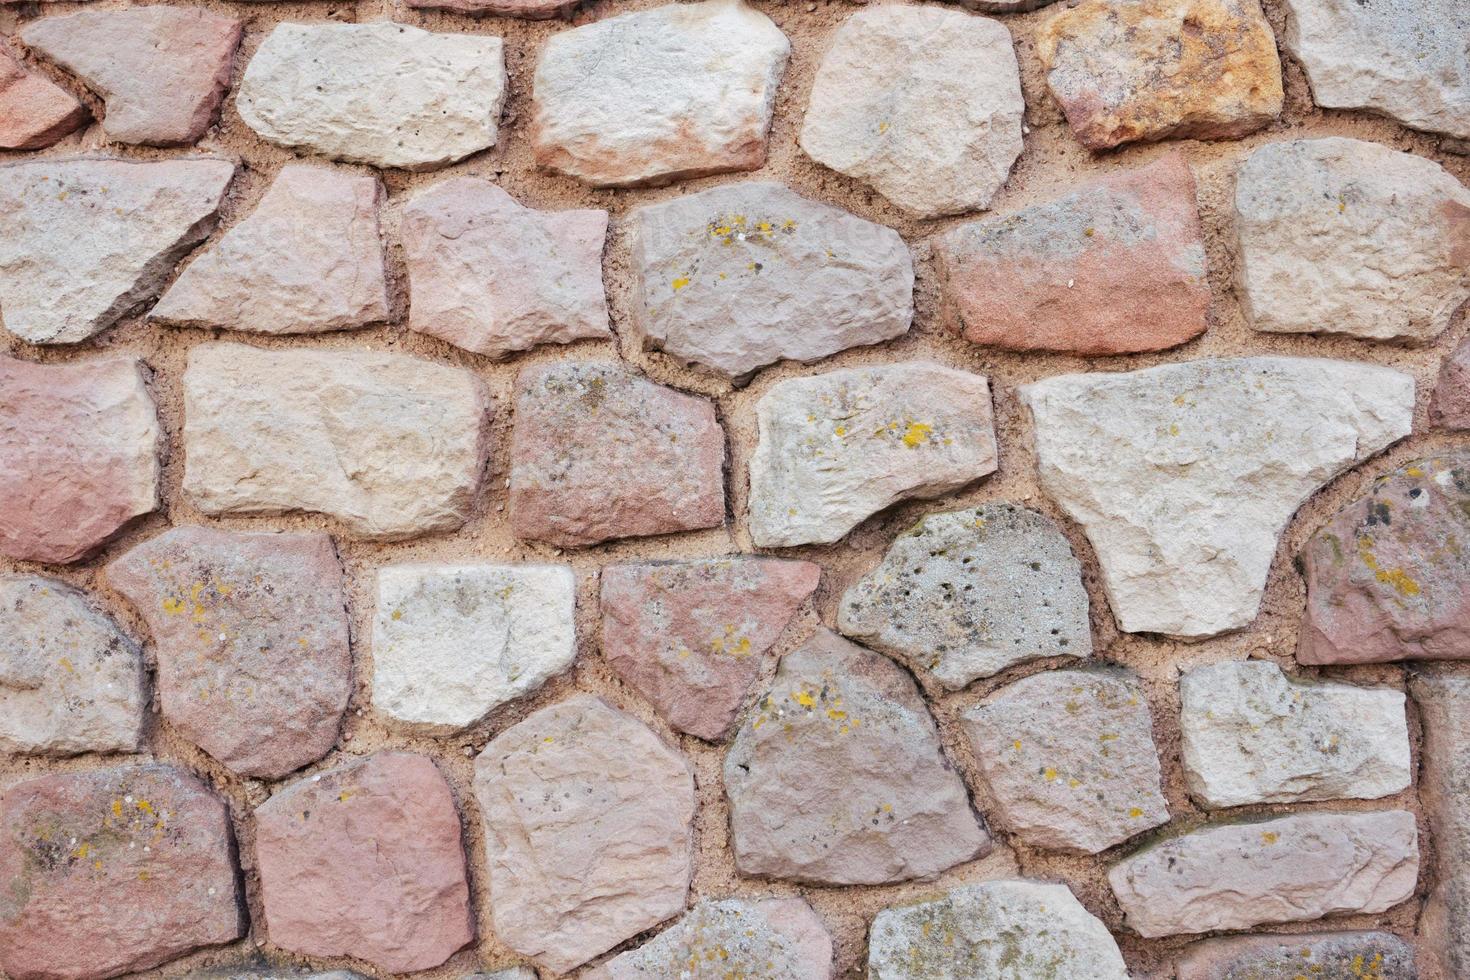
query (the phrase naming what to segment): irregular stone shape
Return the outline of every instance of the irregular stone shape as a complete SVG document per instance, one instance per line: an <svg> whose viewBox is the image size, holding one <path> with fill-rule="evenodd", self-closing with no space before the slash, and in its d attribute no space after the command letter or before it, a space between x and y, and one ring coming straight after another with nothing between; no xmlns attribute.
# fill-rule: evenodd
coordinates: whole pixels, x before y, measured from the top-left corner
<svg viewBox="0 0 1470 980"><path fill-rule="evenodd" d="M1248 625L1257 612L1279 532L1301 503L1329 479L1410 433L1414 396L1413 379L1405 373L1361 363L1304 358L1258 357L1202 360L1121 373L1065 375L1018 387L1018 397L1031 411L1041 485L1084 530L1098 555L1104 587L1121 630L1156 632L1183 638L1203 638Z"/></svg>
<svg viewBox="0 0 1470 980"><path fill-rule="evenodd" d="M602 654L619 677L645 697L674 729L711 741L724 740L762 667L763 658L819 583L821 568L816 564L748 556L607 566L601 574Z"/></svg>
<svg viewBox="0 0 1470 980"><path fill-rule="evenodd" d="M473 15L486 15L516 17L531 20L540 20L569 16L584 0L408 0L408 6L414 8L446 10ZM506 972L506 978L510 978L510 972ZM498 972L495 977L502 976Z"/></svg>
<svg viewBox="0 0 1470 980"><path fill-rule="evenodd" d="M178 732L235 772L255 778L276 779L324 756L333 747L352 688L349 631L342 568L330 538L322 533L233 532L207 527L176 527L135 547L105 568L106 581L133 605L147 625L153 641L162 714Z"/></svg>
<svg viewBox="0 0 1470 980"><path fill-rule="evenodd" d="M1379 913L1412 896L1418 872L1419 856L1414 815L1404 810L1344 813L1311 811L1268 821L1211 826L1154 845L1113 865L1108 879L1130 927L1146 938L1225 929L1245 929L1261 923L1307 921L1337 913Z"/></svg>
<svg viewBox="0 0 1470 980"><path fill-rule="evenodd" d="M985 208L1003 184L1022 149L1022 119L1025 108L1010 32L1000 22L938 7L879 5L858 10L840 25L817 71L799 139L801 148L817 162L868 184L898 206L920 217L936 217Z"/></svg>
<svg viewBox="0 0 1470 980"><path fill-rule="evenodd" d="M537 163L598 186L637 186L728 171L755 170L764 163L775 94L790 52L789 40L765 15L736 0L711 0L694 4L674 3L616 16L551 35L541 49L535 73L531 138Z"/></svg>
<svg viewBox="0 0 1470 980"><path fill-rule="evenodd" d="M1006 502L929 516L898 537L877 567L847 590L838 609L837 626L844 633L885 652L900 656L953 691L1018 663L1049 656L1088 657L1092 651L1088 597L1081 578L1081 566L1055 522L1035 511Z"/></svg>
<svg viewBox="0 0 1470 980"><path fill-rule="evenodd" d="M253 212L231 228L210 248L188 265L150 313L150 319L177 325L212 327L273 334L312 333L357 327L387 320L390 314L377 210L384 194L377 178L305 164L288 164L282 169Z"/></svg>
<svg viewBox="0 0 1470 980"><path fill-rule="evenodd" d="M484 384L471 372L397 354L297 349L267 350L219 342L192 348L184 377L186 466L183 487L192 504L206 514L277 513L301 510L331 514L357 535L392 540L462 526L474 505L486 459L491 398Z"/></svg>
<svg viewBox="0 0 1470 980"><path fill-rule="evenodd" d="M0 498L0 553L19 560L70 563L90 554L138 515L150 513L159 507L159 450L163 437L153 401L145 385L142 362L120 357L45 365L0 356Z"/></svg>
<svg viewBox="0 0 1470 980"><path fill-rule="evenodd" d="M230 943L245 934L230 821L225 803L197 778L172 766L152 764L47 775L15 784L0 797L0 968L16 980L103 978L149 969L199 947Z"/></svg>
<svg viewBox="0 0 1470 980"><path fill-rule="evenodd" d="M27 71L6 49L0 47L0 149L17 150L38 149L50 146L81 127L89 117L89 111L69 93L40 74Z"/></svg>
<svg viewBox="0 0 1470 980"><path fill-rule="evenodd" d="M277 24L251 59L240 84L235 104L243 121L263 139L284 146L351 162L418 171L440 168L494 145L507 86L502 40L494 36L427 32L408 25L380 21L375 23Z"/></svg>
<svg viewBox="0 0 1470 980"><path fill-rule="evenodd" d="M615 538L652 535L719 526L724 522L724 436L711 402L655 384L616 362L552 362L523 370L517 379L509 493L510 523L516 536L572 548Z"/></svg>
<svg viewBox="0 0 1470 980"><path fill-rule="evenodd" d="M577 695L534 713L494 738L476 760L474 788L484 823L493 927L498 939L556 973L563 973L684 909L692 870L693 774L688 762L637 720L588 695Z"/></svg>
<svg viewBox="0 0 1470 980"><path fill-rule="evenodd" d="M480 973L467 975L464 980L539 980L536 971L528 967L516 967L497 971L493 973Z"/></svg>
<svg viewBox="0 0 1470 980"><path fill-rule="evenodd" d="M1409 679L1410 692L1419 709L1423 735L1422 760L1419 785L1420 799L1435 846L1435 861L1430 890L1419 922L1420 944L1427 961L1437 965L1445 977L1464 977L1470 969L1470 678L1433 667L1411 672Z"/></svg>
<svg viewBox="0 0 1470 980"><path fill-rule="evenodd" d="M1041 8L1049 5L1055 0L943 0L943 2L957 3L968 9L991 13L1013 13L1024 12Z"/></svg>
<svg viewBox="0 0 1470 980"><path fill-rule="evenodd" d="M1176 962L1177 980L1302 980L1303 976L1322 979L1360 977L1370 980L1417 980L1413 947L1389 932L1338 932L1281 936L1253 936L1211 939L1195 944Z"/></svg>
<svg viewBox="0 0 1470 980"><path fill-rule="evenodd" d="M1432 397L1430 408L1430 419L1436 427L1457 430L1470 429L1470 337L1458 345L1451 355L1444 359Z"/></svg>
<svg viewBox="0 0 1470 980"><path fill-rule="evenodd" d="M0 311L6 329L23 340L39 344L79 343L112 325L158 294L179 259L209 234L236 166L232 161L209 157L146 161L80 157L26 161L0 165L0 289Z"/></svg>
<svg viewBox="0 0 1470 980"><path fill-rule="evenodd" d="M909 250L897 232L833 207L808 200L772 181L735 183L636 209L630 218L637 315L632 325L645 346L662 350L684 363L699 363L726 377L744 379L757 369L785 358L809 363L854 346L875 344L907 333L913 316L913 268Z"/></svg>
<svg viewBox="0 0 1470 980"><path fill-rule="evenodd" d="M730 805L731 838L739 872L822 885L879 884L927 877L990 852L992 841L972 809L964 785L944 755L933 720L912 678L892 661L822 630L782 660L772 688L745 719L724 762L724 782Z"/></svg>
<svg viewBox="0 0 1470 980"><path fill-rule="evenodd" d="M1091 356L1159 350L1186 342L1206 330L1211 301L1193 175L1182 155L1175 153L1146 166L1090 182L1065 197L1003 216L956 226L933 239L945 325L973 343L1021 351L1045 350Z"/></svg>
<svg viewBox="0 0 1470 980"><path fill-rule="evenodd" d="M1169 138L1234 139L1264 127L1280 114L1283 100L1281 67L1273 34L1257 0L1088 0L1053 16L1039 29L1036 44L1051 94L1063 110L1075 137L1090 150L1102 150L1128 142Z"/></svg>
<svg viewBox="0 0 1470 980"><path fill-rule="evenodd" d="M758 547L780 547L837 541L866 518L903 499L938 497L995 471L997 456L988 379L921 360L880 366L842 370L777 382L756 404L759 440L750 465L749 517L751 538Z"/></svg>
<svg viewBox="0 0 1470 980"><path fill-rule="evenodd" d="M412 296L408 327L439 338L464 349L498 358L542 344L612 337L602 278L602 256L609 214L600 210L545 212L523 207L498 186L479 177L452 177L412 195L402 209L401 235Z"/></svg>
<svg viewBox="0 0 1470 980"><path fill-rule="evenodd" d="M408 972L436 967L475 938L458 815L449 786L430 758L406 753L381 752L291 784L256 809L256 853L267 934L271 944L304 956L354 956L386 972Z"/></svg>
<svg viewBox="0 0 1470 980"><path fill-rule="evenodd" d="M194 970L185 975L186 980L367 980L363 975L346 970L328 971L313 971L309 969L273 968L258 956L248 964L234 967L224 967L208 970Z"/></svg>

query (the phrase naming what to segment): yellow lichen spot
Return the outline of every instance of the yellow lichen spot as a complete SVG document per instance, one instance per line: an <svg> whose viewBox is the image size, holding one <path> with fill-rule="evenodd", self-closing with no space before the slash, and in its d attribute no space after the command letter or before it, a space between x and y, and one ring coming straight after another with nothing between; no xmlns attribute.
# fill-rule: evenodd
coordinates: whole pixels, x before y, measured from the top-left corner
<svg viewBox="0 0 1470 980"><path fill-rule="evenodd" d="M1271 831L1266 831L1261 833L1261 837L1263 842L1268 845L1275 844L1279 839L1279 834Z"/></svg>
<svg viewBox="0 0 1470 980"><path fill-rule="evenodd" d="M345 802L355 794L349 790L344 790L339 793L338 798L339 802Z"/></svg>
<svg viewBox="0 0 1470 980"><path fill-rule="evenodd" d="M1134 819L1139 818L1143 816L1143 810L1138 807L1133 807L1128 812L1128 817Z"/></svg>
<svg viewBox="0 0 1470 980"><path fill-rule="evenodd" d="M140 871L137 877L139 881L148 881L150 877L149 873L146 871Z"/></svg>
<svg viewBox="0 0 1470 980"><path fill-rule="evenodd" d="M1405 469L1406 476L1415 477L1422 477L1424 473L1423 469L1417 466L1411 466Z"/></svg>
<svg viewBox="0 0 1470 980"><path fill-rule="evenodd" d="M916 422L910 424L901 439L907 447L914 448L928 442L933 430L931 425Z"/></svg>
<svg viewBox="0 0 1470 980"><path fill-rule="evenodd" d="M145 799L139 799L135 805L138 810L156 816L156 812L151 802Z"/></svg>
<svg viewBox="0 0 1470 980"><path fill-rule="evenodd" d="M890 123L886 120L880 122L878 128L878 132L880 135L885 134L890 127Z"/></svg>
<svg viewBox="0 0 1470 980"><path fill-rule="evenodd" d="M1046 781L1054 781L1058 776L1057 771L1051 767L1046 767L1042 773Z"/></svg>
<svg viewBox="0 0 1470 980"><path fill-rule="evenodd" d="M1020 751L1022 748L1022 741L1018 739L1013 741L1013 749L1016 751Z"/></svg>
<svg viewBox="0 0 1470 980"><path fill-rule="evenodd" d="M1180 433L1180 426L1176 423L1172 423L1169 427L1169 435L1177 437Z"/></svg>
<svg viewBox="0 0 1470 980"><path fill-rule="evenodd" d="M673 279L671 284L673 289L677 291L682 289L689 285L690 281L689 277L678 277Z"/></svg>
<svg viewBox="0 0 1470 980"><path fill-rule="evenodd" d="M111 807L114 817L120 818L123 812L122 801L114 798Z"/></svg>
<svg viewBox="0 0 1470 980"><path fill-rule="evenodd" d="M183 611L185 607L183 601L176 597L171 596L163 598L162 607L165 612L169 614L177 614Z"/></svg>
<svg viewBox="0 0 1470 980"><path fill-rule="evenodd" d="M402 619L403 615L402 610L394 610L391 615L392 620L397 621Z"/></svg>
<svg viewBox="0 0 1470 980"><path fill-rule="evenodd" d="M1095 233L1095 229L1092 227L1086 227L1083 232L1086 237L1093 237Z"/></svg>
<svg viewBox="0 0 1470 980"><path fill-rule="evenodd" d="M547 736L543 738L543 743L547 743L547 744L551 743L555 740L553 736Z"/></svg>
<svg viewBox="0 0 1470 980"><path fill-rule="evenodd" d="M1081 785L1081 781L1073 777L1068 779L1068 784L1069 788L1075 789Z"/></svg>
<svg viewBox="0 0 1470 980"><path fill-rule="evenodd" d="M77 674L74 666L70 659L66 657L61 657L58 661L59 665L63 667L68 673Z"/></svg>
<svg viewBox="0 0 1470 980"><path fill-rule="evenodd" d="M86 859L91 852L90 844L84 841L74 850L73 855L80 859Z"/></svg>
<svg viewBox="0 0 1470 980"><path fill-rule="evenodd" d="M103 866L102 860L96 858L93 862L93 866L95 870L101 870Z"/></svg>
<svg viewBox="0 0 1470 980"><path fill-rule="evenodd" d="M827 716L830 720L839 721L845 719L847 716L847 712L832 708L827 709Z"/></svg>
<svg viewBox="0 0 1470 980"><path fill-rule="evenodd" d="M837 426L834 430L834 434L839 437L844 437L847 433L847 429L843 426Z"/></svg>
<svg viewBox="0 0 1470 980"><path fill-rule="evenodd" d="M809 709L813 708L815 704L815 698L808 692L803 690L794 692L790 695L791 699L795 701L803 707Z"/></svg>

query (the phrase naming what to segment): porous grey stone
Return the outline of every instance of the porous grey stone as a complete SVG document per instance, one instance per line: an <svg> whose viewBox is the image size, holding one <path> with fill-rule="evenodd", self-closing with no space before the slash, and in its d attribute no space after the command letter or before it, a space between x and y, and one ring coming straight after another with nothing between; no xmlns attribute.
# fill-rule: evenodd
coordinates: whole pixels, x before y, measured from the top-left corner
<svg viewBox="0 0 1470 980"><path fill-rule="evenodd" d="M1434 874L1418 927L1426 961L1438 967L1444 977L1470 976L1470 676L1439 666L1421 668L1410 675L1409 690L1419 709L1423 733L1422 764L1418 789L1434 847Z"/></svg>
<svg viewBox="0 0 1470 980"><path fill-rule="evenodd" d="M1267 936L1246 936L1211 939L1192 945L1177 962L1177 980L1350 980L1418 980L1413 946L1388 932L1331 932Z"/></svg>

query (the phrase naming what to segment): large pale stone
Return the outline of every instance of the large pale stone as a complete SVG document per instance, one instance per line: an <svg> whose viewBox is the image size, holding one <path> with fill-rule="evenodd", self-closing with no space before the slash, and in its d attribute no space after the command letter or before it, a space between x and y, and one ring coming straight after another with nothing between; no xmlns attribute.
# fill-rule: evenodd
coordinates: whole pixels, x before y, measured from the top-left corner
<svg viewBox="0 0 1470 980"><path fill-rule="evenodd" d="M1099 558L1103 584L1120 627L1129 632L1157 632L1184 638L1202 638L1249 625L1258 609L1278 535L1297 507L1329 479L1410 433L1414 396L1414 379L1402 372L1361 363L1301 358L1259 357L1192 361L1124 373L1064 375L1019 387L1017 395L1032 415L1041 485L1085 531Z"/></svg>
<svg viewBox="0 0 1470 980"><path fill-rule="evenodd" d="M585 0L408 0L409 7L446 10L475 15L491 15L515 17L533 20L544 20L568 15Z"/></svg>
<svg viewBox="0 0 1470 980"><path fill-rule="evenodd" d="M1176 961L1177 980L1350 980L1418 980L1413 947L1389 932L1331 932L1267 936L1250 936L1210 939L1193 945Z"/></svg>
<svg viewBox="0 0 1470 980"><path fill-rule="evenodd" d="M1438 427L1456 430L1470 430L1470 338L1465 338L1443 362L1433 393L1430 408L1430 420Z"/></svg>
<svg viewBox="0 0 1470 980"><path fill-rule="evenodd" d="M0 149L13 150L40 149L51 145L82 126L89 117L88 110L71 94L39 73L29 71L6 49L0 46Z"/></svg>
<svg viewBox="0 0 1470 980"><path fill-rule="evenodd" d="M1421 945L1427 960L1438 966L1446 979L1470 975L1470 676L1453 673L1441 666L1415 671L1410 677L1410 692L1419 709L1423 738L1420 797L1434 845L1434 871L1432 885L1419 922Z"/></svg>

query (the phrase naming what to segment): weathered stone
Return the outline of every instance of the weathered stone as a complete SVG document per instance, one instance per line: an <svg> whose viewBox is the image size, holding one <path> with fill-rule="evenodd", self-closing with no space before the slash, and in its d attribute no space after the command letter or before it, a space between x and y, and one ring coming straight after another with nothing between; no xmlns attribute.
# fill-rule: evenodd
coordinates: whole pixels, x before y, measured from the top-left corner
<svg viewBox="0 0 1470 980"><path fill-rule="evenodd" d="M1362 978L1366 980L1417 980L1413 947L1389 932L1339 932L1274 936L1251 936L1211 939L1192 945L1176 963L1177 980L1302 980L1306 978Z"/></svg>
<svg viewBox="0 0 1470 980"><path fill-rule="evenodd" d="M820 582L820 565L749 556L723 558L608 566L601 574L602 654L618 676L644 696L673 728L710 741L724 740L761 669L764 656Z"/></svg>
<svg viewBox="0 0 1470 980"><path fill-rule="evenodd" d="M153 402L146 389L141 362L117 357L47 366L0 356L0 553L15 559L59 563L75 562L103 544L134 518L153 511L159 506L159 450L163 437Z"/></svg>
<svg viewBox="0 0 1470 980"><path fill-rule="evenodd" d="M630 220L637 314L632 325L646 347L661 349L682 362L702 364L729 378L743 379L759 368L785 358L809 363L854 346L875 344L907 333L913 316L913 269L909 250L898 233L833 207L807 200L778 183L762 181L729 184L634 210Z"/></svg>
<svg viewBox="0 0 1470 980"><path fill-rule="evenodd" d="M495 145L506 85L502 39L494 36L427 32L406 24L279 23L251 59L240 84L235 104L243 121L266 141L346 161L411 170L433 170Z"/></svg>
<svg viewBox="0 0 1470 980"><path fill-rule="evenodd" d="M877 884L928 877L989 852L992 841L971 807L964 785L943 754L934 722L912 678L889 659L822 630L782 660L772 688L745 719L725 760L724 777L736 865L741 873L822 885Z"/></svg>
<svg viewBox="0 0 1470 980"><path fill-rule="evenodd" d="M545 212L523 207L497 185L480 178L454 176L411 196L402 211L402 238L411 292L408 327L474 352L498 358L545 343L569 343L578 339L611 337L602 276L602 255L609 214L599 210Z"/></svg>
<svg viewBox="0 0 1470 980"><path fill-rule="evenodd" d="M352 688L349 632L342 569L330 537L320 533L233 532L207 527L176 527L134 548L105 568L106 581L135 607L147 625L153 642L162 715L182 734L232 770L250 777L278 778L324 756L332 748Z"/></svg>
<svg viewBox="0 0 1470 980"><path fill-rule="evenodd" d="M532 20L542 20L569 15L584 0L408 0L408 7L445 10L474 15L487 15L515 17ZM514 980L507 971L505 980Z"/></svg>
<svg viewBox="0 0 1470 980"><path fill-rule="evenodd" d="M990 13L1017 13L1038 9L1049 5L1056 0L941 0L945 2L956 3L968 9Z"/></svg>
<svg viewBox="0 0 1470 980"><path fill-rule="evenodd" d="M1434 845L1434 868L1429 893L1419 922L1420 944L1427 961L1439 966L1444 977L1461 977L1470 972L1470 677L1450 672L1441 666L1414 671L1409 677L1410 692L1419 709L1423 735L1422 761L1419 786L1420 798Z"/></svg>
<svg viewBox="0 0 1470 980"><path fill-rule="evenodd" d="M193 504L206 514L277 513L300 510L330 514L354 532L370 538L393 539L462 526L474 505L486 459L491 401L485 385L471 372L397 354L297 349L267 350L218 342L192 348L184 378L186 464L183 490Z"/></svg>
<svg viewBox="0 0 1470 980"><path fill-rule="evenodd" d="M1067 196L1004 216L956 226L933 239L945 324L973 343L1021 351L1044 350L1093 356L1159 350L1180 344L1206 331L1211 300L1192 172L1181 154L1170 154L1151 164L1086 184Z"/></svg>
<svg viewBox="0 0 1470 980"><path fill-rule="evenodd" d="M1231 140L1264 127L1279 115L1283 104L1282 72L1273 34L1257 0L1090 0L1052 16L1040 29L1036 43L1051 94L1062 109L1077 140L1093 151L1135 141L1182 137Z"/></svg>
<svg viewBox="0 0 1470 980"><path fill-rule="evenodd" d="M345 970L325 971L314 971L308 968L302 969L288 967L280 968L271 967L262 957L255 957L246 964L232 967L223 967L207 970L193 970L183 975L184 980L369 980L360 974Z"/></svg>
<svg viewBox="0 0 1470 980"><path fill-rule="evenodd" d="M225 804L196 777L168 765L143 765L54 774L15 784L0 797L0 968L16 980L104 978L149 969L199 947L231 942L244 934L230 821Z"/></svg>
<svg viewBox="0 0 1470 980"><path fill-rule="evenodd" d="M1430 419L1436 427L1457 430L1470 429L1470 337L1460 342L1451 355L1444 359L1432 397L1430 408Z"/></svg>
<svg viewBox="0 0 1470 980"><path fill-rule="evenodd" d="M552 35L542 47L535 73L531 137L537 163L599 186L635 186L734 170L753 170L763 165L775 94L790 52L790 42L768 18L739 0L711 0L693 4L675 3L623 14Z"/></svg>
<svg viewBox="0 0 1470 980"><path fill-rule="evenodd" d="M23 150L44 148L53 144L81 127L89 117L88 110L69 93L40 74L27 71L7 49L0 47L0 149Z"/></svg>
<svg viewBox="0 0 1470 980"><path fill-rule="evenodd" d="M1379 913L1412 896L1420 862L1415 819L1409 811L1342 812L1311 811L1268 821L1213 826L1158 843L1114 865L1108 878L1129 926L1145 938L1228 929L1243 929L1264 923L1314 920L1335 913Z"/></svg>
<svg viewBox="0 0 1470 980"><path fill-rule="evenodd" d="M467 975L464 980L539 980L536 971L528 967L515 967L503 970L499 970L489 974L481 973Z"/></svg>
<svg viewBox="0 0 1470 980"><path fill-rule="evenodd" d="M509 492L510 524L518 537L572 547L623 537L643 536L720 526L724 519L724 436L711 402L655 384L616 362L554 362L522 371L517 380Z"/></svg>
<svg viewBox="0 0 1470 980"><path fill-rule="evenodd" d="M938 497L993 472L998 463L988 379L921 360L875 367L840 370L777 382L756 405L759 441L750 464L749 531L757 547L777 547L834 542L871 515L903 499Z"/></svg>
<svg viewBox="0 0 1470 980"><path fill-rule="evenodd" d="M692 870L693 774L686 760L635 719L588 695L579 695L535 713L493 739L476 760L474 786L484 824L494 933L501 941L556 973L563 973L684 909Z"/></svg>
<svg viewBox="0 0 1470 980"><path fill-rule="evenodd" d="M1019 398L1032 414L1041 485L1085 531L1098 555L1104 585L1120 628L1132 632L1157 632L1184 638L1202 638L1249 625L1258 608L1279 533L1300 503L1329 479L1410 433L1414 382L1408 374L1362 363L1303 358L1256 357L1192 361L1125 373L1058 376L1018 388Z"/></svg>

